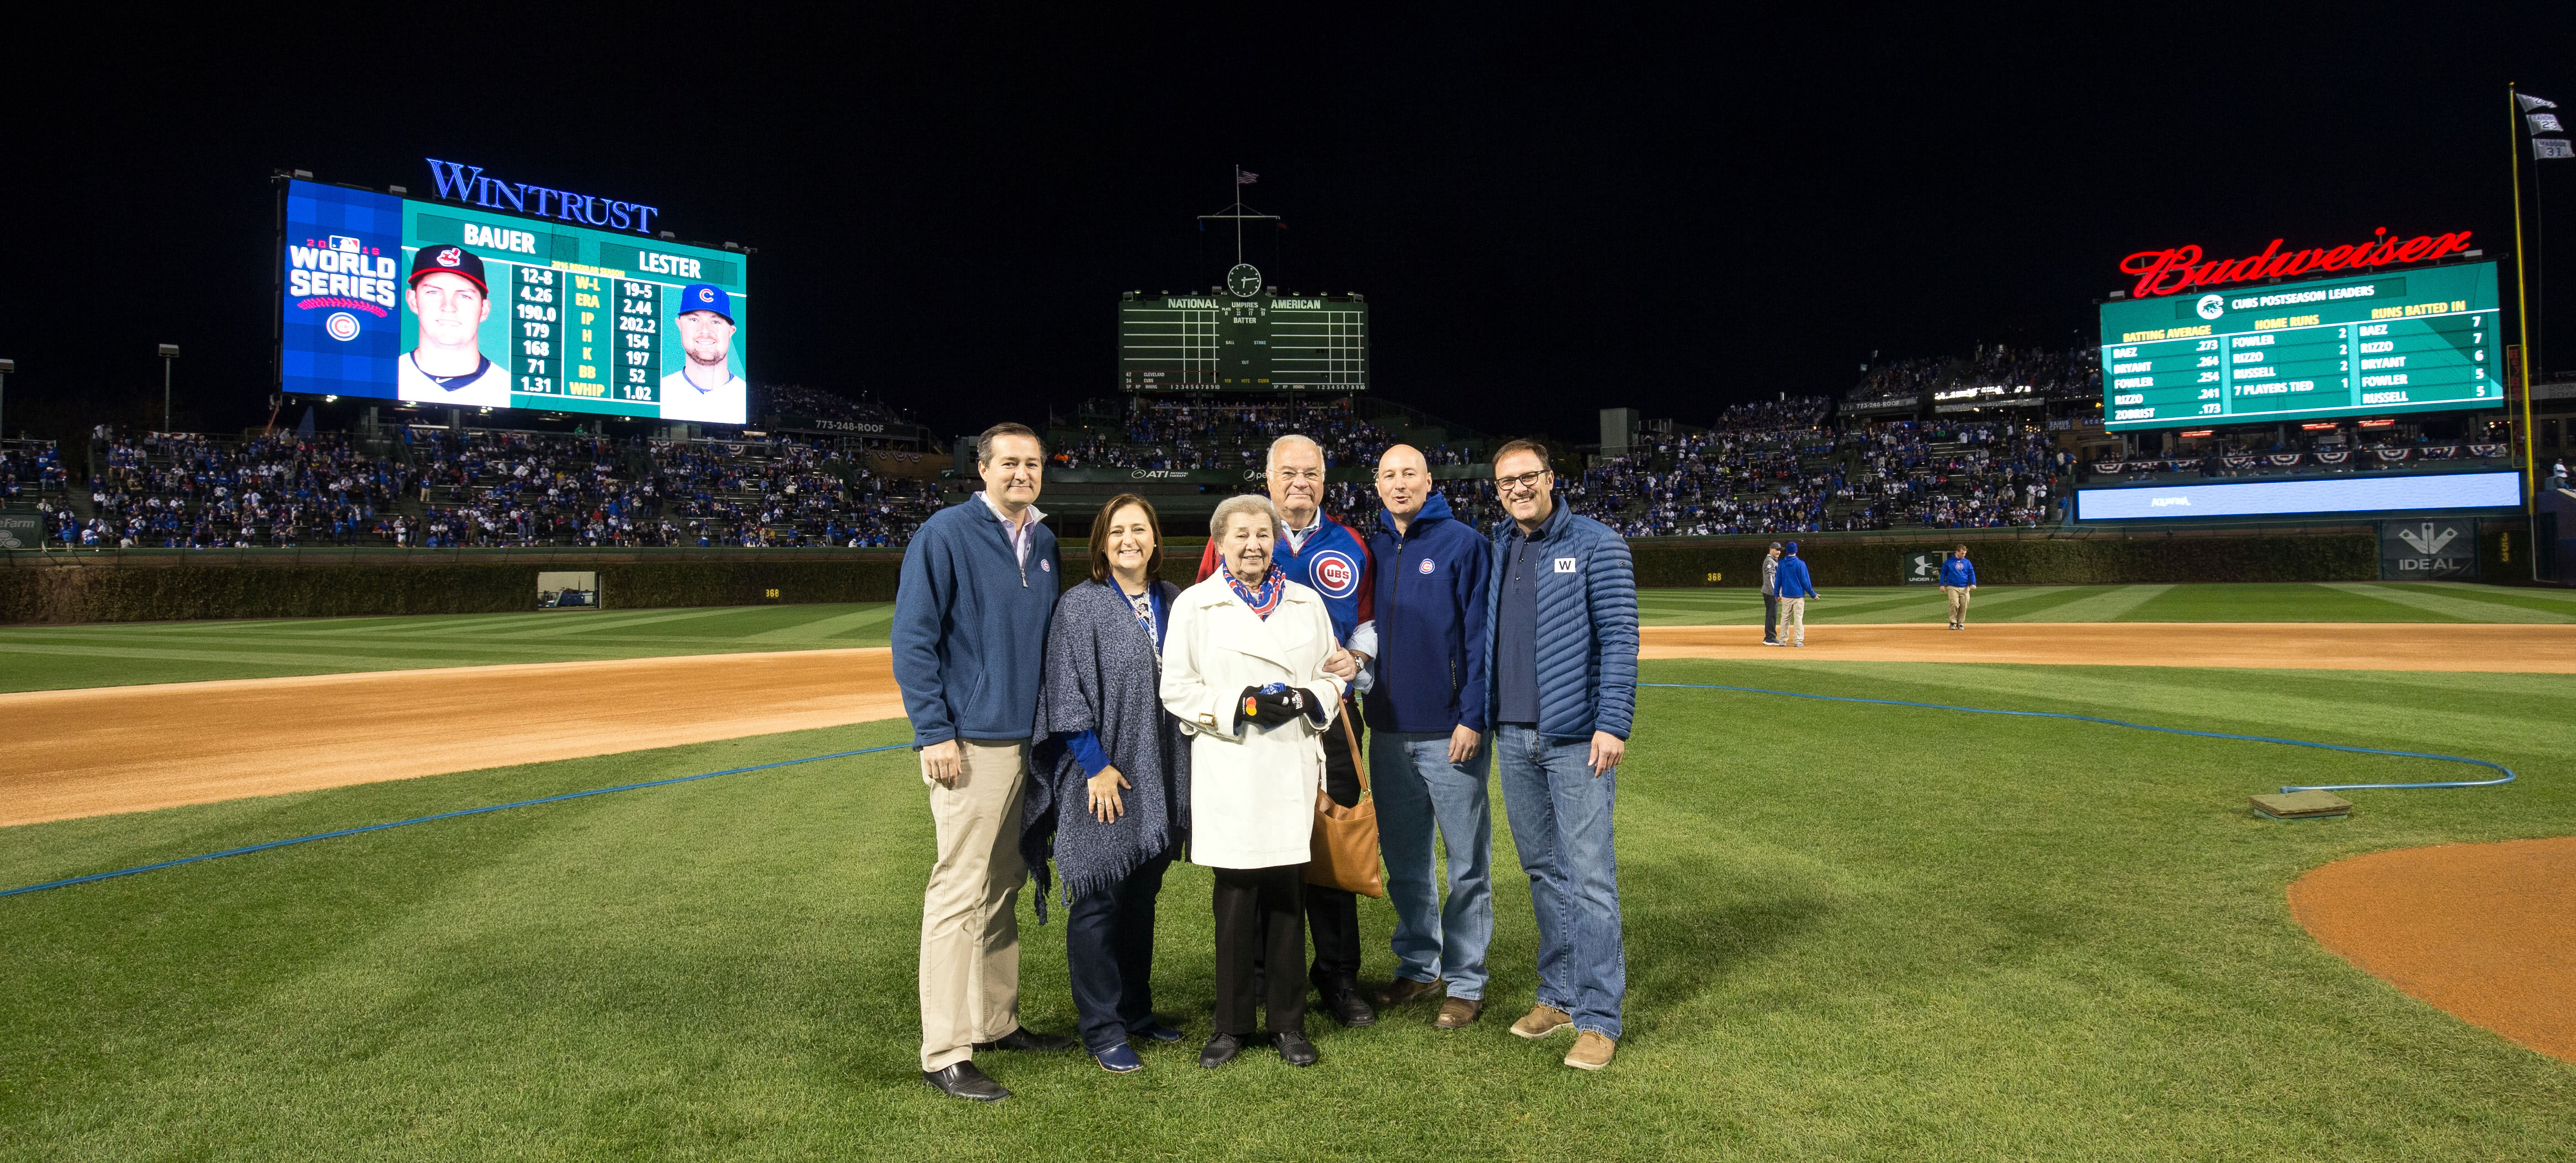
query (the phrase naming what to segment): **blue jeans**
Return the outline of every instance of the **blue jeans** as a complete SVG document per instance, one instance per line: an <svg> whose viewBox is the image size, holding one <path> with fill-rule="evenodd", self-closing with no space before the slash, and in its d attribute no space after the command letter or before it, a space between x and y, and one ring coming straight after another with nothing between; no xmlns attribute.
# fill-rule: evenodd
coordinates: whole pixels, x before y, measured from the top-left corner
<svg viewBox="0 0 2576 1163"><path fill-rule="evenodd" d="M1097 1055L1127 1042L1131 1033L1154 1025L1150 982L1157 897L1171 858L1164 855L1135 870L1118 883L1073 898L1069 905L1066 931L1069 975L1079 1020L1079 1034L1086 1049Z"/></svg>
<svg viewBox="0 0 2576 1163"><path fill-rule="evenodd" d="M1596 1031L1615 1040L1620 1036L1626 977L1613 836L1616 768L1596 776L1587 765L1591 740L1540 736L1531 724L1501 724L1494 737L1510 829L1530 885L1539 934L1537 1001L1570 1014L1578 1030Z"/></svg>
<svg viewBox="0 0 2576 1163"><path fill-rule="evenodd" d="M1488 978L1485 960L1493 929L1491 894L1491 822L1487 789L1490 743L1464 765L1448 760L1450 733L1372 732L1370 766L1382 850L1388 871L1387 896L1398 914L1391 947L1397 959L1396 977L1419 982L1445 980L1448 997L1480 1000ZM1446 907L1433 883L1435 825L1445 845L1448 862Z"/></svg>

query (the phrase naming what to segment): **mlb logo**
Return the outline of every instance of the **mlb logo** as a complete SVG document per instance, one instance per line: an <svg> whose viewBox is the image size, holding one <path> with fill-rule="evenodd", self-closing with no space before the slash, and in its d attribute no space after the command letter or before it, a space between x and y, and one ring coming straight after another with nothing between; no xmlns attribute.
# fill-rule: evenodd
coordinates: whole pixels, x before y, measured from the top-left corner
<svg viewBox="0 0 2576 1163"><path fill-rule="evenodd" d="M352 253L359 253L362 249L360 241L354 237L333 235L328 238L329 248L336 251Z"/></svg>

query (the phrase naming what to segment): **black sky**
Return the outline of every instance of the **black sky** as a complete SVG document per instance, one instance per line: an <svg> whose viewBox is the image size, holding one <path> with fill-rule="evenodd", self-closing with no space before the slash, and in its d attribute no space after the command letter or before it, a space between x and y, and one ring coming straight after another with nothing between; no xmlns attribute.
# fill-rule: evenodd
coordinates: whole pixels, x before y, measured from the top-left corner
<svg viewBox="0 0 2576 1163"><path fill-rule="evenodd" d="M219 430L262 420L270 384L271 170L426 191L425 155L467 161L502 177L655 204L683 239L754 244L752 378L877 393L949 433L1113 393L1116 293L1211 286L1231 260L1231 239L1193 222L1230 199L1229 164L1262 174L1246 199L1289 225L1254 237L1250 257L1283 289L1365 292L1374 308L1377 392L1489 430L1587 434L1604 405L1701 422L1732 400L1848 389L1861 359L2075 339L2129 251L2195 241L2220 256L2397 233L2472 229L2490 257L2510 257L2505 82L2576 106L2576 6L2341 6L2248 13L2235 6L2115 5L2068 17L1884 15L1817 7L1806 24L1720 5L1688 17L1579 7L1390 18L1353 6L1196 7L1153 13L947 9L799 20L693 9L453 10L401 27L327 14L173 25L134 20L21 37L9 56L11 278L0 297L11 431L159 396L155 342L181 343L182 422ZM2576 160L2545 170L2563 289L2548 365L2576 371Z"/></svg>

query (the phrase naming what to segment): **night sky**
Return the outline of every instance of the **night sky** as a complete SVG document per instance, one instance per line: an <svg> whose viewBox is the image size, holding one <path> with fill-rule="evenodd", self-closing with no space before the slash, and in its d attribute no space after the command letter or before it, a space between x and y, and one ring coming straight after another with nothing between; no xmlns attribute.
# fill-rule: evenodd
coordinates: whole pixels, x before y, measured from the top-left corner
<svg viewBox="0 0 2576 1163"><path fill-rule="evenodd" d="M5 424L65 437L93 419L158 420L161 341L182 344L180 424L220 432L266 419L271 367L272 169L308 169L322 180L429 191L425 155L466 162L504 178L653 204L683 240L754 245L751 378L879 395L948 434L1113 395L1116 295L1212 286L1232 261L1232 235L1193 221L1231 201L1230 165L1260 173L1245 200L1287 224L1251 232L1247 256L1282 290L1366 293L1374 312L1376 393L1486 430L1591 437L1600 406L1704 423L1729 401L1848 390L1867 357L1963 353L1981 342L2074 343L2129 252L2197 242L2216 256L2457 229L2509 261L2507 80L2576 112L2576 5L2321 6L2250 23L2233 6L2116 5L2061 20L1840 16L1810 25L1746 23L1739 5L1676 22L1568 7L1549 20L1483 12L1404 22L1359 6L1274 6L1238 19L1216 4L1150 18L945 9L813 24L759 21L713 7L613 26L629 9L584 6L570 19L460 9L399 29L316 20L88 29L14 38L7 208L15 277L0 298L0 356L15 358ZM2544 167L2560 293L2544 365L2576 372L2576 160Z"/></svg>

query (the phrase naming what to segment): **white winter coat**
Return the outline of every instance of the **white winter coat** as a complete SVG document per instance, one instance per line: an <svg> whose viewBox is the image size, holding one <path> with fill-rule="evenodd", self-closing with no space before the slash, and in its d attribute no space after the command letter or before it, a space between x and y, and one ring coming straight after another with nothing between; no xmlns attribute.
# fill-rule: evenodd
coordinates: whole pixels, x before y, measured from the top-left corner
<svg viewBox="0 0 2576 1163"><path fill-rule="evenodd" d="M1254 869L1306 863L1325 771L1319 726L1304 717L1271 729L1235 725L1244 689L1280 681L1306 690L1326 708L1326 725L1339 710L1343 684L1322 668L1336 644L1323 598L1311 588L1289 581L1278 606L1266 621L1247 608L1220 572L1182 593L1173 608L1165 645L1160 698L1190 738L1192 775L1189 849L1192 862L1218 868Z"/></svg>

